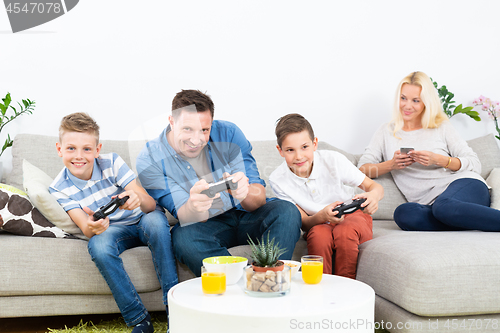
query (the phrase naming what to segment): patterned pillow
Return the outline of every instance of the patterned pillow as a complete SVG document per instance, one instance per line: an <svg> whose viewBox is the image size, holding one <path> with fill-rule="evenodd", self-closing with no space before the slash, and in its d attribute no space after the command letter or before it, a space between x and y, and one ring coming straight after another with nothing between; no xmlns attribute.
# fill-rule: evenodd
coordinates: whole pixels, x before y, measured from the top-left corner
<svg viewBox="0 0 500 333"><path fill-rule="evenodd" d="M16 188L4 184L0 184L0 229L13 234L25 236L61 238L69 238L78 239L78 238L63 231L55 226L50 222L33 206L24 192Z"/></svg>
<svg viewBox="0 0 500 333"><path fill-rule="evenodd" d="M53 179L44 172L24 159L23 161L23 182L24 190L27 194L32 205L49 221L59 228L68 233L76 236L82 239L88 240L77 225L73 222L69 216L59 204L55 198L49 192L49 187Z"/></svg>

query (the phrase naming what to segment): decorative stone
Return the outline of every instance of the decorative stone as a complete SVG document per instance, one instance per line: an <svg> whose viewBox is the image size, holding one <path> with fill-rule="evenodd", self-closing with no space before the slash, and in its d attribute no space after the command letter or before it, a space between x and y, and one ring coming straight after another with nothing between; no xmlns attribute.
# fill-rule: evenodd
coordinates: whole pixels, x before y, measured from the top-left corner
<svg viewBox="0 0 500 333"><path fill-rule="evenodd" d="M277 293L282 292L286 292L289 290L291 277L290 271L288 267L283 271L278 271L276 272L269 270L265 272L256 272L250 267L245 268L245 275L246 281L245 286L247 291L256 292L268 293L275 292Z"/></svg>

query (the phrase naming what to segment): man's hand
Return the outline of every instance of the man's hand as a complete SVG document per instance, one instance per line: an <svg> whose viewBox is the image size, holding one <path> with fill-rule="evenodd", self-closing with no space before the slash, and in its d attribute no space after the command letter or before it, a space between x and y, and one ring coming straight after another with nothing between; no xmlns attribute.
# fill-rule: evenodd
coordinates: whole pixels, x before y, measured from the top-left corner
<svg viewBox="0 0 500 333"><path fill-rule="evenodd" d="M220 197L220 193L218 193L212 198L211 198L205 194L201 194L201 192L209 188L209 184L203 179L202 179L197 182L194 185L190 190L190 197L188 201L190 210L196 213L203 213L208 211L212 207L213 200Z"/></svg>
<svg viewBox="0 0 500 333"><path fill-rule="evenodd" d="M228 190L231 195L235 198L241 202L241 201L245 200L249 192L249 180L243 172L238 172L230 176L227 172L223 174L223 178L225 179L231 176L233 177L233 182L239 183L238 184L238 186L236 190Z"/></svg>
<svg viewBox="0 0 500 333"><path fill-rule="evenodd" d="M87 225L88 229L93 233L96 235L98 235L106 231L109 226L109 219L107 216L105 219L101 219L97 221L94 221L93 217L94 211L87 207L83 207L83 210L88 214Z"/></svg>

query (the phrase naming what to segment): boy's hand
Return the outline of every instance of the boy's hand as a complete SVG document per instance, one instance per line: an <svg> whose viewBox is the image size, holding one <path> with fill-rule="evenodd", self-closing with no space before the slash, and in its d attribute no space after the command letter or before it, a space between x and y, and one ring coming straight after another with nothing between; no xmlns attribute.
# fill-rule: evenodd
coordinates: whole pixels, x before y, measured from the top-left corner
<svg viewBox="0 0 500 333"><path fill-rule="evenodd" d="M379 200L377 195L374 193L370 192L367 192L356 195L353 199L365 198L367 200L361 204L361 208L362 206L364 208L363 212L368 214L371 215L377 211L378 209L378 204Z"/></svg>
<svg viewBox="0 0 500 333"><path fill-rule="evenodd" d="M206 212L212 207L213 200L220 197L220 193L218 193L212 198L211 198L205 194L201 194L202 191L209 189L208 183L203 179L202 179L197 182L194 185L190 190L189 204L192 210L198 213Z"/></svg>
<svg viewBox="0 0 500 333"><path fill-rule="evenodd" d="M127 200L122 206L118 207L119 209L126 210L133 210L141 206L141 200L140 196L134 191L132 190L128 190L123 192L116 196L113 196L112 199L116 198L117 197L121 199L126 196L130 196Z"/></svg>
<svg viewBox="0 0 500 333"><path fill-rule="evenodd" d="M96 235L98 235L106 231L109 226L109 219L107 216L105 219L101 219L97 221L94 221L93 218L94 211L87 207L83 207L83 209L88 215L87 225L90 231Z"/></svg>
<svg viewBox="0 0 500 333"><path fill-rule="evenodd" d="M336 217L338 213L338 211L333 209L342 203L341 201L337 201L333 203L329 205L328 205L322 210L323 218L327 223L339 223L343 221L344 219L344 215L340 218Z"/></svg>
<svg viewBox="0 0 500 333"><path fill-rule="evenodd" d="M236 199L240 201L244 201L247 196L249 192L249 180L243 172L238 172L232 175L233 179L233 182L237 182L239 187L235 190L228 190L229 193ZM223 178L225 179L231 176L227 172L223 174Z"/></svg>

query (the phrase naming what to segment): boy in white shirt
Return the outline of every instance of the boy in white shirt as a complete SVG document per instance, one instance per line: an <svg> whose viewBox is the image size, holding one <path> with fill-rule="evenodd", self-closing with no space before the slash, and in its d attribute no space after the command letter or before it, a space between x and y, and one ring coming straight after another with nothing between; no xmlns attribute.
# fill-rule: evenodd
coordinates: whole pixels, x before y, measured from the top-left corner
<svg viewBox="0 0 500 333"><path fill-rule="evenodd" d="M384 191L382 186L367 177L342 154L334 151L326 150L317 151L318 140L315 136L311 125L304 117L298 114L288 114L280 119L276 127L277 147L280 154L286 160L269 176L269 181L274 192L278 198L292 202L298 207L302 217L302 229L306 234L308 253L314 255L322 255L324 262L324 273L338 275L355 279L359 244L372 239L372 215L378 208L378 203L383 197ZM340 219L335 216L339 213L333 208L346 201L365 197L366 201L361 206L364 211L358 210L353 213L343 215ZM355 195L355 186L367 192ZM335 249L335 269L333 272L332 257Z"/></svg>

